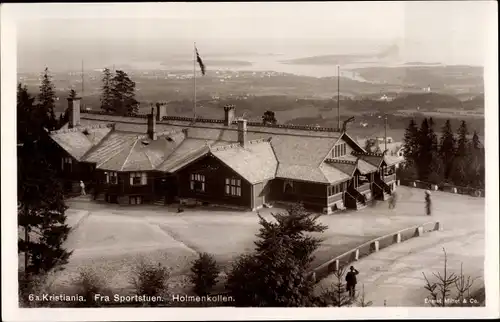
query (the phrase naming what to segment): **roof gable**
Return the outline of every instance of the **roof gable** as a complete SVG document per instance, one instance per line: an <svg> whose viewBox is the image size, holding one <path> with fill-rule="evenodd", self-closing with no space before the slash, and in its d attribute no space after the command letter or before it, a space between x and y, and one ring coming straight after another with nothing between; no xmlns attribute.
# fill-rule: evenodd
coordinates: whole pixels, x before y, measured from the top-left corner
<svg viewBox="0 0 500 322"><path fill-rule="evenodd" d="M260 141L249 141L245 147L238 144L227 146L223 146L211 149L211 153L217 158L250 183L253 184L274 178L278 164L272 148L268 141L258 140Z"/></svg>

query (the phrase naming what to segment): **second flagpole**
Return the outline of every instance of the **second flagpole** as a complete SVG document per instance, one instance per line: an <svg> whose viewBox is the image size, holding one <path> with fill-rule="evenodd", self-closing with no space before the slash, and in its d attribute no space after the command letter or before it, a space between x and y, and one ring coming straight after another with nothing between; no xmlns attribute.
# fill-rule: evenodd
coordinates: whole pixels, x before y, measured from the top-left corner
<svg viewBox="0 0 500 322"><path fill-rule="evenodd" d="M194 88L194 93L193 110L193 121L196 117L196 44L194 41L193 56L193 70Z"/></svg>

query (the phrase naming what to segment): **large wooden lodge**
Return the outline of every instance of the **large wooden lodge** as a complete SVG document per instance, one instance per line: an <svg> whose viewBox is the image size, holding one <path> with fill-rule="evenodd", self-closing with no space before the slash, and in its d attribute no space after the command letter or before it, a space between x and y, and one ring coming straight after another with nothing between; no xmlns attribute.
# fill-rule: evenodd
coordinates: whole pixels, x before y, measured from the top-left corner
<svg viewBox="0 0 500 322"><path fill-rule="evenodd" d="M127 204L188 202L236 206L254 210L273 202L302 202L308 209L329 213L347 208L358 209L374 198L385 200L396 187L395 166L400 158L382 154L368 153L351 137L338 129L291 125L265 125L236 117L235 106L224 106L224 119L205 119L167 116L165 105L157 105L150 114L131 117L114 116L80 110L80 98L68 99L69 123L61 129L50 134L55 143L61 148L61 169L68 184L67 188L78 192L80 180L91 187L96 198L112 203Z"/></svg>

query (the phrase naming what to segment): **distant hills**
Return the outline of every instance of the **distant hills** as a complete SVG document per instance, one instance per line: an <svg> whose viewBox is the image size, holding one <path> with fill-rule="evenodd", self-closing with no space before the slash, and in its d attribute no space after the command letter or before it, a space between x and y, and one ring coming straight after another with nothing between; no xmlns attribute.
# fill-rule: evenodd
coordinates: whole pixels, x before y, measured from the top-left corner
<svg viewBox="0 0 500 322"><path fill-rule="evenodd" d="M216 60L204 59L204 63L208 66L217 67L237 67L252 66L252 62L240 60L220 59ZM166 66L184 66L188 64L193 64L192 60L166 60L161 63L161 65Z"/></svg>
<svg viewBox="0 0 500 322"><path fill-rule="evenodd" d="M357 63L361 63L374 62L380 60L395 60L399 59L400 47L396 44L394 44L389 47L378 53L374 54L343 54L321 55L305 57L300 58L281 61L281 63L288 64L311 65L341 65Z"/></svg>

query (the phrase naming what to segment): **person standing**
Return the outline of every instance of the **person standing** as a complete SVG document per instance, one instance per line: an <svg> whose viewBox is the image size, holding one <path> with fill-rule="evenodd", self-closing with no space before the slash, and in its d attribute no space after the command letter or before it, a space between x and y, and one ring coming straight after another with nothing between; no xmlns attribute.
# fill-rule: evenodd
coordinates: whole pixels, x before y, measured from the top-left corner
<svg viewBox="0 0 500 322"><path fill-rule="evenodd" d="M431 194L429 190L426 190L425 193L425 200L426 206L425 204L426 210L426 214L430 216L431 214L431 198L430 196Z"/></svg>
<svg viewBox="0 0 500 322"><path fill-rule="evenodd" d="M81 195L84 196L86 195L85 186L84 182L82 181L80 181Z"/></svg>
<svg viewBox="0 0 500 322"><path fill-rule="evenodd" d="M392 192L390 196L389 203L389 209L394 209L396 205L396 192Z"/></svg>
<svg viewBox="0 0 500 322"><path fill-rule="evenodd" d="M350 270L346 275L346 287L350 297L353 298L355 297L355 289L357 282L356 274L357 276L359 273L358 269L357 271L352 265L350 268Z"/></svg>

